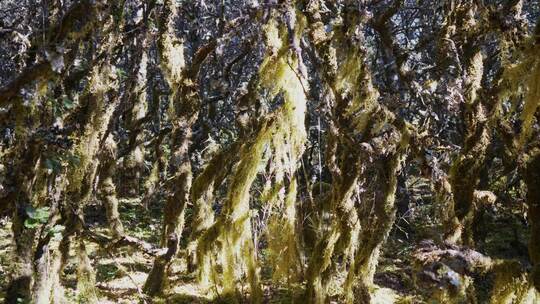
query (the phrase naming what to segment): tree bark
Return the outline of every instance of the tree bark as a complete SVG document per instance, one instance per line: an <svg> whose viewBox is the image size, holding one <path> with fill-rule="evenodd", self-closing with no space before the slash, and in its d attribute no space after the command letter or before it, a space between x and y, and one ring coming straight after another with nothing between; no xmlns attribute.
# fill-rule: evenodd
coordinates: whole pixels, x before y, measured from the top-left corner
<svg viewBox="0 0 540 304"><path fill-rule="evenodd" d="M99 179L97 187L97 196L101 199L106 211L106 216L110 232L113 238L117 239L123 236L124 232L123 225L120 219L118 208L118 200L116 194L116 187L113 180L114 174L116 170L116 144L110 134L105 141L104 146L100 152L100 160Z"/></svg>
<svg viewBox="0 0 540 304"><path fill-rule="evenodd" d="M530 227L529 250L529 254L532 265L533 263L533 268L531 272L531 282L536 289L536 290L540 292L540 151L534 151L526 165L524 179L527 186L527 192L526 201L528 208L527 215Z"/></svg>

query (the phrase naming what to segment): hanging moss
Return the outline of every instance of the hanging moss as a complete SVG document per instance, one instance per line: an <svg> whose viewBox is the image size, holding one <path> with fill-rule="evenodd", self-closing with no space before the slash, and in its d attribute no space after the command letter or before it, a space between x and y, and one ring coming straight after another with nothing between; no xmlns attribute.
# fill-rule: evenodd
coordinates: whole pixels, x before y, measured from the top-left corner
<svg viewBox="0 0 540 304"><path fill-rule="evenodd" d="M223 182L230 170L232 165L236 160L240 144L237 142L219 152L204 169L202 173L194 180L190 195L190 197L194 205L194 212L192 220L192 230L188 247L189 262L188 266L192 272L194 267L198 267L202 271L199 271L201 279L205 280L204 285L208 285L209 262L207 255L204 261L197 262L197 244L200 236L214 224L214 212L212 208L214 197L214 192Z"/></svg>
<svg viewBox="0 0 540 304"><path fill-rule="evenodd" d="M331 132L328 140L329 166L333 172L332 192L329 204L336 215L336 219L333 223L330 232L325 234L317 244L310 260L307 272L307 296L312 303L324 303L326 296L326 289L332 275L330 267L334 254L344 254L348 257L351 270L345 288L350 296L355 276L355 256L358 244L359 223L352 196L356 190L359 177L362 171L361 162L360 143L353 145L339 135ZM335 98L334 111L336 127L349 131L345 136L353 136L362 134L369 136L376 133L375 129L380 128L385 123L383 115L381 121L373 118L373 113L379 109L377 103L378 93L372 84L370 75L365 69L362 53L356 48L343 48L336 52L339 43L346 43L339 40L345 37L337 34L336 46L324 50L328 55L327 59L332 60L332 55L343 56L342 64L338 66L334 77L329 77L329 87ZM371 125L374 130L365 130ZM327 75L333 75L334 71L329 71ZM329 62L328 67L334 66ZM349 301L353 298L348 296Z"/></svg>
<svg viewBox="0 0 540 304"><path fill-rule="evenodd" d="M246 273L250 284L252 302L260 302L262 296L259 280L259 269L251 233L250 190L256 177L261 170L267 150L281 159L276 163L280 176L277 180L282 180L283 172L287 171L292 179L307 136L304 124L304 118L306 109L305 80L301 79L298 72L298 60L290 53L285 29L279 30L275 21L271 19L265 27L265 33L270 55L262 62L259 72L259 88L268 91L270 100L282 92L285 102L261 126L252 140L241 149L238 163L231 178L227 198L222 215L215 224L206 231L199 241L198 258L207 265L212 244L218 240L222 241L223 290L224 294L235 294L236 286L242 272ZM292 252L297 248L287 248L294 239L296 189L294 184L286 201L287 221L290 228L285 243L278 245ZM290 261L292 253L284 255L282 265L292 265L297 262ZM297 34L301 33L303 25L295 27ZM281 192L280 187L276 187L277 192ZM200 271L209 274L206 270Z"/></svg>
<svg viewBox="0 0 540 304"><path fill-rule="evenodd" d="M283 91L285 101L278 119L282 119L279 123L278 129L271 142L271 147L274 156L272 172L275 186L271 192L273 197L267 200L275 210L275 216L270 219L268 235L282 235L278 240L270 238L269 242L270 255L274 257L275 265L274 279L284 278L292 279L299 275L299 253L297 249L297 243L295 230L296 222L296 182L294 176L297 169L297 164L302 154L307 135L305 130L304 121L306 109L306 99L305 92L307 85L298 72L298 63L296 58L290 58L285 54L264 63L261 69L261 86L269 88L272 97ZM302 20L297 28L297 34L303 29ZM284 186L285 178L289 184L286 195ZM275 29L268 28L269 34L276 33Z"/></svg>
<svg viewBox="0 0 540 304"><path fill-rule="evenodd" d="M167 20L160 30L161 35L159 42L160 57L162 58L161 67L167 81L171 89L175 90L176 87L181 83L183 70L185 66L184 53L184 47L181 41L176 38L175 29L175 21L177 17L177 5L175 5L174 1L165 1L164 11L165 10L164 16Z"/></svg>

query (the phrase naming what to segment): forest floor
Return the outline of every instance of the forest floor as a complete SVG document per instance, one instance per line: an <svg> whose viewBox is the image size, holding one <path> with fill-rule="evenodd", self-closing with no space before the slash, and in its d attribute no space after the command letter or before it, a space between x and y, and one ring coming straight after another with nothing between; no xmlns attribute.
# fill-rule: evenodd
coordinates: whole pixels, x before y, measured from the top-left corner
<svg viewBox="0 0 540 304"><path fill-rule="evenodd" d="M226 303L226 301L212 296L214 290L206 290L197 285L194 275L187 273L184 259L176 259L171 268L170 277L170 290L162 297L144 300L141 290L153 263L153 258L133 249L121 248L113 253L98 249L97 245L88 242L87 250L96 272L96 284L99 303ZM429 227L424 227L427 235L407 235L399 224L409 223L398 220L392 233L382 252L375 279L376 287L371 291L374 304L399 303L426 303L415 288L413 283L411 254L414 249L415 240L430 236ZM161 216L162 206L151 206L149 212L136 200L122 199L120 203L120 212L127 234L153 244L157 244L161 226ZM481 247L491 255L506 258L526 258L526 231L517 231L513 228L507 228L507 233L500 234L501 227L520 227L508 222L508 219L497 219L486 222L486 235ZM1 292L7 284L11 259L12 243L11 224L4 218L0 223L0 303L3 296ZM264 270L263 277L267 282L265 290L265 303L290 303L294 299L301 304L302 286L285 286L278 288L269 284L270 278L264 278ZM76 286L75 275L76 275L75 254L72 253L71 259L64 271L63 285L66 289L66 297L69 302L76 302L75 290ZM95 205L90 205L85 212L87 224L104 233L104 211ZM338 294L343 278L330 286L331 293ZM490 239L489 231L499 231L498 239ZM333 303L340 303L338 298L334 297Z"/></svg>

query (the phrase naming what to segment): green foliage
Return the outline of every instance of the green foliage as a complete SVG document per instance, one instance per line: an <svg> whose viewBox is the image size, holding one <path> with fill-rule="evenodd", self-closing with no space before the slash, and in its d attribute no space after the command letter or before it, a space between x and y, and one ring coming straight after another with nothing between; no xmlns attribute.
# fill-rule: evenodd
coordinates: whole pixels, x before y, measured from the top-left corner
<svg viewBox="0 0 540 304"><path fill-rule="evenodd" d="M44 160L44 167L50 170L55 173L60 173L65 166L73 167L77 167L80 163L80 157L70 152L69 153L56 155L51 155Z"/></svg>
<svg viewBox="0 0 540 304"><path fill-rule="evenodd" d="M96 280L99 281L105 281L105 282L109 281L118 277L121 273L120 269L115 265L113 264L102 264L104 265L99 265L96 270Z"/></svg>
<svg viewBox="0 0 540 304"><path fill-rule="evenodd" d="M49 218L50 212L48 207L34 208L32 206L28 206L25 211L28 217L24 222L24 225L26 228L33 229L37 227L42 224L45 224Z"/></svg>
<svg viewBox="0 0 540 304"><path fill-rule="evenodd" d="M57 157L53 157L45 159L44 164L45 168L46 168L53 171L54 173L58 173L60 172L62 168L62 164L60 159Z"/></svg>
<svg viewBox="0 0 540 304"><path fill-rule="evenodd" d="M65 229L65 226L61 225L56 225L54 226L48 230L48 234L54 239L59 240L61 239L62 233Z"/></svg>
<svg viewBox="0 0 540 304"><path fill-rule="evenodd" d="M76 104L74 100L65 95L58 99L52 98L52 97L48 99L48 103L52 109L52 113L53 117L59 117L65 114L76 107Z"/></svg>
<svg viewBox="0 0 540 304"><path fill-rule="evenodd" d="M65 109L71 109L75 107L74 101L65 96L62 99L62 104Z"/></svg>
<svg viewBox="0 0 540 304"><path fill-rule="evenodd" d="M18 304L28 304L31 302L27 299L21 298L17 298L17 300L16 300Z"/></svg>
<svg viewBox="0 0 540 304"><path fill-rule="evenodd" d="M122 81L126 79L127 77L127 72L122 69L118 68L117 70L116 68L116 74L119 81Z"/></svg>

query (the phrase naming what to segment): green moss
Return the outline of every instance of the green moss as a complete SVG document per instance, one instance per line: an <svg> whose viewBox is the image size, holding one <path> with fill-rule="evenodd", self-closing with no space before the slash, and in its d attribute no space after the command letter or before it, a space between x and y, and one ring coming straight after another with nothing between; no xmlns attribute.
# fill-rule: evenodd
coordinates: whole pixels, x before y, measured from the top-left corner
<svg viewBox="0 0 540 304"><path fill-rule="evenodd" d="M212 244L219 239L222 243L223 293L234 294L242 272L246 273L250 284L252 301L260 302L261 294L259 283L259 267L256 259L251 233L250 190L257 175L264 167L265 160L270 150L277 158L275 170L280 172L281 177L285 171L292 178L306 138L304 119L306 108L305 83L297 73L298 60L290 53L285 29L279 30L275 21L271 20L265 27L266 39L270 50L259 71L259 88L268 92L271 99L282 93L285 101L262 125L252 140L241 149L238 163L231 177L226 201L222 215L212 227L208 229L199 242L198 249L198 259L207 267ZM295 239L294 229L295 217L296 188L294 183L285 202L286 220L289 229L284 243L274 246L286 248L292 252L297 249L290 248ZM276 185L270 187L264 200L274 203L282 190L281 181L277 181ZM281 262L291 266L291 254ZM209 275L207 269L200 272ZM281 265L281 269L288 268Z"/></svg>
<svg viewBox="0 0 540 304"><path fill-rule="evenodd" d="M523 295L526 294L528 288L527 275L523 272L519 263L514 261L500 261L494 266L492 270L495 274L495 280L490 299L490 303L495 304L523 303Z"/></svg>
<svg viewBox="0 0 540 304"><path fill-rule="evenodd" d="M520 118L522 122L522 127L519 139L519 143L520 147L524 145L528 139L531 133L531 128L535 119L535 114L540 103L540 60L537 60L533 69L532 70L533 72L529 74L526 84L527 89L522 113Z"/></svg>
<svg viewBox="0 0 540 304"><path fill-rule="evenodd" d="M95 287L96 280L95 279L95 273L91 265L91 261L88 257L85 246L84 241L80 240L77 250L78 263L77 274L77 292L79 301L83 303L98 303L98 298L97 291Z"/></svg>

